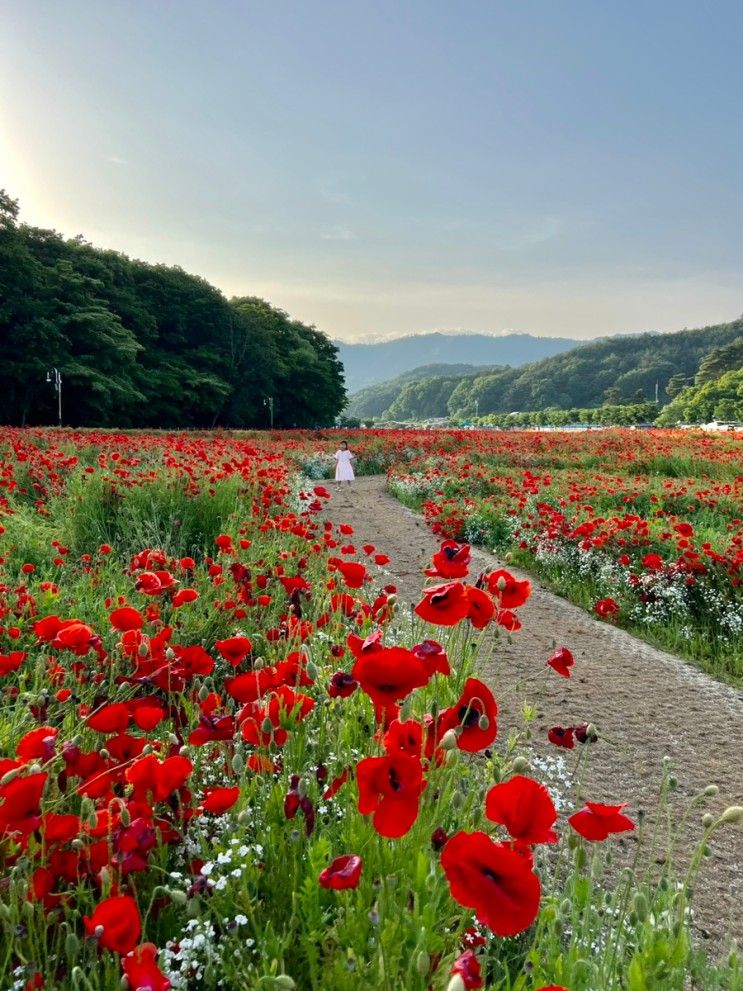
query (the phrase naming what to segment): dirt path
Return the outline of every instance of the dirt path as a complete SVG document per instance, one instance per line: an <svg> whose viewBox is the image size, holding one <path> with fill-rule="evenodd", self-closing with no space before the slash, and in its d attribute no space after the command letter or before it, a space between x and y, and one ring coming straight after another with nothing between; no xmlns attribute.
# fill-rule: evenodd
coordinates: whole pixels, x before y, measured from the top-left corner
<svg viewBox="0 0 743 991"><path fill-rule="evenodd" d="M641 809L651 816L656 807L663 757L670 756L678 782L673 806L679 810L708 784L719 785L719 796L710 800L706 808L715 814L732 804L743 805L743 694L717 682L680 659L653 648L625 632L599 621L533 582L533 595L519 613L524 628L509 639L499 638L481 664L481 674L492 686L502 712L498 720L504 738L510 726L523 726L519 713L525 699L537 705L538 714L533 726L537 756L571 755L546 743L546 730L553 725L572 725L588 721L596 724L603 738L594 749L584 794L597 801L629 801L634 815ZM333 491L327 515L336 523L345 522L354 526L356 546L371 542L392 559L387 567L406 602L419 601L423 567L439 543L421 519L386 492L384 476L359 478L350 490ZM722 948L728 935L743 939L743 826L725 828L716 833L711 856L706 858L695 894L697 938L714 949ZM555 645L569 647L577 658L572 677L566 681L544 666ZM472 571L492 569L497 563L492 555L474 551ZM700 813L692 813L689 834L695 839L701 834Z"/></svg>

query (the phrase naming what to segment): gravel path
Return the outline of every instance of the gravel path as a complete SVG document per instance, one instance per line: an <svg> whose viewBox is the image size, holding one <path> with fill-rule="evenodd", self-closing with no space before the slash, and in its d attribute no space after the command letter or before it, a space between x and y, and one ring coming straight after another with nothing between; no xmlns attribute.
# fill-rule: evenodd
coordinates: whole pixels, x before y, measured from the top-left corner
<svg viewBox="0 0 743 991"><path fill-rule="evenodd" d="M525 699L538 706L533 728L537 756L572 755L546 743L546 730L553 725L596 724L603 739L594 747L583 794L597 801L630 801L633 815L643 809L650 819L656 806L664 756L669 755L679 784L672 803L679 816L689 799L711 784L719 785L720 793L705 806L714 814L733 804L743 805L743 694L714 680L678 658L658 650L607 623L596 621L587 613L533 582L533 595L519 613L524 628L512 636L492 641L481 660L481 676L491 684L500 706L499 727L503 739L510 726L524 726L519 715ZM386 492L384 476L359 478L350 489L334 490L326 515L336 523L346 522L354 526L356 546L371 542L392 558L387 568L398 585L401 598L410 603L418 602L423 581L422 568L439 544L423 521ZM695 894L695 936L713 951L722 949L730 937L743 938L743 826L722 828L715 836L711 856L705 859ZM557 677L544 663L555 645L570 647L577 659L570 680ZM686 844L679 849L682 862L701 833L700 814L692 813ZM493 556L475 550L471 571L490 569L499 564Z"/></svg>

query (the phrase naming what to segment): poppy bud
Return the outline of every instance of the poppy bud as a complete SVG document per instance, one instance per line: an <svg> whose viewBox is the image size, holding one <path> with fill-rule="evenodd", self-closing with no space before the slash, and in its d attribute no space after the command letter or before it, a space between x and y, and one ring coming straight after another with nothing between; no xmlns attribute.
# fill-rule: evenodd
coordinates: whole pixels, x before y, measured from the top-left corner
<svg viewBox="0 0 743 991"><path fill-rule="evenodd" d="M501 592L507 587L507 583L505 578L502 576L497 579L496 586L497 590Z"/></svg>
<svg viewBox="0 0 743 991"><path fill-rule="evenodd" d="M194 897L195 898L188 899L186 905L186 913L189 918L197 918L200 914L200 906L198 898Z"/></svg>
<svg viewBox="0 0 743 991"><path fill-rule="evenodd" d="M490 722L486 714L483 713L480 717L478 721L478 726L479 730L484 731L489 728Z"/></svg>
<svg viewBox="0 0 743 991"><path fill-rule="evenodd" d="M575 852L575 863L577 868L581 869L586 866L587 857L586 850L582 847L578 847Z"/></svg>
<svg viewBox="0 0 743 991"><path fill-rule="evenodd" d="M523 774L529 770L530 765L528 760L522 756L517 756L512 763L512 769L515 774Z"/></svg>
<svg viewBox="0 0 743 991"><path fill-rule="evenodd" d="M647 898L643 892L637 892L635 895L633 905L633 909L638 919L643 922L647 919L649 912L649 907Z"/></svg>
<svg viewBox="0 0 743 991"><path fill-rule="evenodd" d="M296 984L290 976L285 974L280 974L274 980L274 987L279 991L294 991Z"/></svg>
<svg viewBox="0 0 743 991"><path fill-rule="evenodd" d="M110 752L105 748L101 748L99 752L99 755L105 760L106 760L110 759Z"/></svg>
<svg viewBox="0 0 743 991"><path fill-rule="evenodd" d="M251 820L251 813L249 809L244 809L237 815L237 820L239 824L243 825L247 823Z"/></svg>
<svg viewBox="0 0 743 991"><path fill-rule="evenodd" d="M424 977L429 973L430 967L430 956L425 950L421 950L417 955L415 964L417 972Z"/></svg>
<svg viewBox="0 0 743 991"><path fill-rule="evenodd" d="M273 725L270 718L266 717L262 722L261 727L261 732L265 734L270 734L273 729Z"/></svg>
<svg viewBox="0 0 743 991"><path fill-rule="evenodd" d="M78 851L82 850L85 846L84 842L80 839L76 837L71 841L70 845L74 851Z"/></svg>
<svg viewBox="0 0 743 991"><path fill-rule="evenodd" d="M719 820L719 824L731 824L736 825L743 822L743 806L729 806L722 814Z"/></svg>
<svg viewBox="0 0 743 991"><path fill-rule="evenodd" d="M173 745L178 745L180 741L178 737L173 733L169 733L168 736L168 741Z"/></svg>
<svg viewBox="0 0 743 991"><path fill-rule="evenodd" d="M307 793L307 785L304 779L300 779L297 785L297 792L300 798L304 798Z"/></svg>
<svg viewBox="0 0 743 991"><path fill-rule="evenodd" d="M79 952L80 946L80 942L75 932L69 931L65 938L65 948L66 954L70 957L75 957Z"/></svg>
<svg viewBox="0 0 743 991"><path fill-rule="evenodd" d="M265 660L261 655L255 658L253 665L253 670L259 670L263 669L265 665Z"/></svg>
<svg viewBox="0 0 743 991"><path fill-rule="evenodd" d="M208 697L210 693L208 688L206 685L202 685L198 693L198 697L200 701L205 701Z"/></svg>
<svg viewBox="0 0 743 991"><path fill-rule="evenodd" d="M186 904L187 900L187 896L185 892L181 890L177 889L169 889L169 896L172 902L177 905L181 906Z"/></svg>
<svg viewBox="0 0 743 991"><path fill-rule="evenodd" d="M97 939L99 939L103 936L105 929L103 925L99 925L95 927L94 934Z"/></svg>
<svg viewBox="0 0 743 991"><path fill-rule="evenodd" d="M13 768L4 774L0 780L0 786L4 786L14 780L20 772L20 768Z"/></svg>
<svg viewBox="0 0 743 991"><path fill-rule="evenodd" d="M172 647L168 647L165 652L165 656L168 661L171 662L175 660L176 656L175 652Z"/></svg>
<svg viewBox="0 0 743 991"><path fill-rule="evenodd" d="M41 773L42 769L41 765L37 761L28 767L28 772L32 775Z"/></svg>
<svg viewBox="0 0 743 991"><path fill-rule="evenodd" d="M318 670L316 666L313 661L308 661L306 667L306 671L307 675L311 680L316 681L318 674Z"/></svg>
<svg viewBox="0 0 743 991"><path fill-rule="evenodd" d="M705 829L709 829L714 823L714 819L713 815L709 813L705 813L702 817L701 822Z"/></svg>
<svg viewBox="0 0 743 991"><path fill-rule="evenodd" d="M138 648L138 653L139 657L143 658L147 656L149 652L149 648L146 643L142 642Z"/></svg>
<svg viewBox="0 0 743 991"><path fill-rule="evenodd" d="M715 797L719 793L719 789L717 785L711 784L705 788L703 793L705 797Z"/></svg>
<svg viewBox="0 0 743 991"><path fill-rule="evenodd" d="M245 762L243 757L240 752L236 752L233 757L231 763L232 770L237 774L239 774L244 770L245 766Z"/></svg>
<svg viewBox="0 0 743 991"><path fill-rule="evenodd" d="M398 599L397 595L394 593L392 593L387 596L387 600L388 604L393 605L397 603Z"/></svg>
<svg viewBox="0 0 743 991"><path fill-rule="evenodd" d="M125 827L128 827L131 823L131 815L128 809L125 805L121 805L119 816L121 824Z"/></svg>
<svg viewBox="0 0 743 991"><path fill-rule="evenodd" d="M466 986L463 979L459 974L455 974L450 980L445 991L466 991Z"/></svg>
<svg viewBox="0 0 743 991"><path fill-rule="evenodd" d="M101 887L105 889L109 887L111 883L111 871L107 866L103 866L99 872L99 876Z"/></svg>
<svg viewBox="0 0 743 991"><path fill-rule="evenodd" d="M439 742L439 746L445 751L449 751L457 747L457 735L454 729L448 729Z"/></svg>

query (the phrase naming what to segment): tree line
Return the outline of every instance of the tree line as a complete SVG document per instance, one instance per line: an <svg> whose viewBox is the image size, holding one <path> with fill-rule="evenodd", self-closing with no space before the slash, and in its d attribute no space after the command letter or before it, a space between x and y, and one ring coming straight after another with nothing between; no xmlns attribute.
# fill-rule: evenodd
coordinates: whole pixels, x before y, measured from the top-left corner
<svg viewBox="0 0 743 991"><path fill-rule="evenodd" d="M176 267L141 262L116 251L98 249L80 238L66 239L56 232L19 223L17 202L0 189L0 424L33 424L54 422L56 402L52 386L46 382L47 371L57 367L63 378L65 424L79 426L194 428L268 426L272 415L277 427L330 425L346 403L342 366L335 346L325 335L256 297L227 298L205 280Z"/></svg>

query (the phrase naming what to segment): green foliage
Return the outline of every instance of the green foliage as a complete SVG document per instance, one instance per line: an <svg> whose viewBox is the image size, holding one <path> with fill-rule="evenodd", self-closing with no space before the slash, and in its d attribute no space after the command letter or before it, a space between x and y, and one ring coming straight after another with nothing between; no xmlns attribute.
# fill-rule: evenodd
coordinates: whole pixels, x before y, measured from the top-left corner
<svg viewBox="0 0 743 991"><path fill-rule="evenodd" d="M351 396L345 411L347 415L367 420L385 415L386 420L395 419L393 412L387 412L407 384L421 380L438 383L441 379L457 384L462 377L483 373L493 368L464 364L427 364L405 372L395 378L385 382L368 386ZM446 416L448 412L447 408L448 394L439 396L442 401L431 416ZM438 386L434 385L432 391L441 392ZM424 402L430 405L430 401L424 398ZM410 400L403 400L403 406Z"/></svg>
<svg viewBox="0 0 743 991"><path fill-rule="evenodd" d="M14 424L53 422L55 395L46 381L46 371L56 365L63 377L65 423L90 426L158 427L268 426L267 398L273 396L276 426L329 424L346 403L342 371L335 345L314 328L295 321L263 300L248 297L228 301L213 285L176 267L146 264L116 252L97 249L80 238L66 240L55 232L18 224L18 204L0 190L0 422Z"/></svg>
<svg viewBox="0 0 743 991"><path fill-rule="evenodd" d="M403 382L400 378L365 390L350 399L349 410L359 416L370 415L386 420L413 420L447 415L460 420L470 420L477 412L481 415L544 410L551 408L562 410L594 408L606 404L613 407L642 405L646 397L654 397L657 383L659 401L671 398L696 373L700 363L713 348L723 354L716 361L730 363L738 353L743 323L742 318L731 323L670 334L623 335L585 344L546 359L516 368L493 368L475 375L426 377L422 383ZM633 420L619 419L610 422L625 423Z"/></svg>
<svg viewBox="0 0 743 991"><path fill-rule="evenodd" d="M695 378L695 384L700 385L718 378L726 372L740 370L743 366L743 334L728 345L715 348L702 360Z"/></svg>
<svg viewBox="0 0 743 991"><path fill-rule="evenodd" d="M679 423L706 423L714 419L743 421L743 369L724 373L717 379L707 380L702 384L686 388L664 409L658 421L660 425L667 426Z"/></svg>

